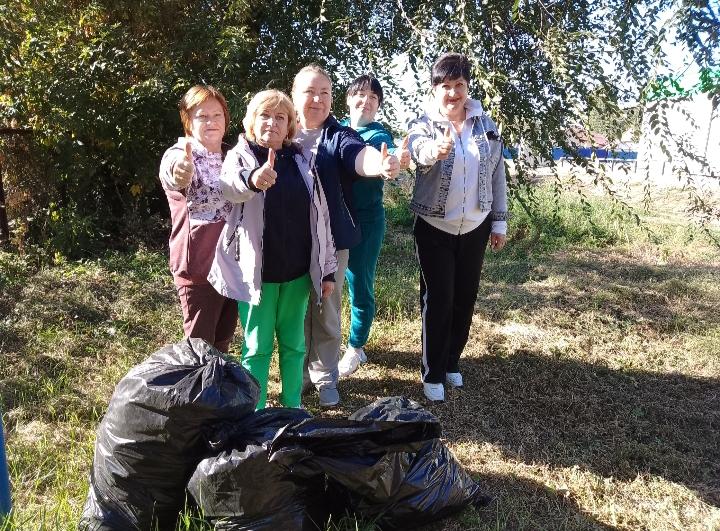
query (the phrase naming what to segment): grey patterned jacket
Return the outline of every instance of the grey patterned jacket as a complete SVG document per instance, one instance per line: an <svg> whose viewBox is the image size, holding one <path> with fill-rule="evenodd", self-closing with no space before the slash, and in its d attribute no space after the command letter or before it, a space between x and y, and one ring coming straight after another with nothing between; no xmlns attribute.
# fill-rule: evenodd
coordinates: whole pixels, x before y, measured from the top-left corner
<svg viewBox="0 0 720 531"><path fill-rule="evenodd" d="M451 126L449 120L434 109L428 111L422 116L411 121L409 125L409 149L416 166L416 175L410 209L417 214L430 217L444 218L446 204L455 158L455 145L447 159L438 162L430 153L432 144L442 138L447 128ZM472 139L477 145L480 156L478 163L478 204L481 211L491 211L491 220L496 221L508 220L506 176L502 154L503 148L494 122L485 112L478 100L468 99L466 104L467 118L472 119Z"/></svg>

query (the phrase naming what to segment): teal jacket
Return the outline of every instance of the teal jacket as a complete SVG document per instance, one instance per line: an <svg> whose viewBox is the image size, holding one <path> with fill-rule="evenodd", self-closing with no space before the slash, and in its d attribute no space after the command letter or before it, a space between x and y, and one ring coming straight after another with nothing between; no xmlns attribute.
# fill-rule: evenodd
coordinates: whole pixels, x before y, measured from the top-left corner
<svg viewBox="0 0 720 531"><path fill-rule="evenodd" d="M353 204L360 221L374 221L384 216L383 199L383 188L384 182L382 178L361 178L353 183ZM365 126L356 129L366 144L380 150L382 143L386 143L391 154L395 151L395 145L391 134L378 122L373 122ZM340 123L345 126L350 126L349 119L344 119Z"/></svg>

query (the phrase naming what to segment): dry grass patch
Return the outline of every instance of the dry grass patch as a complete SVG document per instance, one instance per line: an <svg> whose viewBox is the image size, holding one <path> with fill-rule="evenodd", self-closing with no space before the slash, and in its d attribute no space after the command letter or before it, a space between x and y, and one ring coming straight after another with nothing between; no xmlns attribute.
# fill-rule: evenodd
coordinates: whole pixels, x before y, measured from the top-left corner
<svg viewBox="0 0 720 531"><path fill-rule="evenodd" d="M559 213L543 207L542 194L534 225L518 208L511 223L510 244L504 253L488 255L469 342L461 361L466 387L450 391L446 403L426 405L442 422L446 444L496 499L485 511L469 510L427 528L431 530L552 529L674 529L707 530L720 528L720 257L720 252L670 207L648 217L652 234L634 229L600 202L590 215L574 199L563 197ZM140 252L37 269L0 252L0 387L16 509L15 528L74 529L84 501L96 427L117 381L148 354L182 336L180 312L163 253ZM311 413L343 417L381 396L404 395L424 403L420 378L418 280L411 233L401 196L393 193L389 230L380 260L377 285L378 316L367 347L369 362L341 384L342 405L330 411L320 411L314 393L303 398ZM347 520L332 529L371 529L367 524ZM269 397L279 391L277 364L273 365ZM200 529L188 518L181 529ZM239 338L232 351L239 354Z"/></svg>

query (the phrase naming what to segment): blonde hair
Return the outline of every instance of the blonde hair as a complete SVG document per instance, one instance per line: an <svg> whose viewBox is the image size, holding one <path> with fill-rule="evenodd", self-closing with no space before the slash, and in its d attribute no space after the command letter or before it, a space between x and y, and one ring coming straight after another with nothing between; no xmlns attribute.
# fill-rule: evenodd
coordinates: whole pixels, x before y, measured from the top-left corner
<svg viewBox="0 0 720 531"><path fill-rule="evenodd" d="M253 127L257 118L263 111L279 109L287 113L288 119L288 130L286 139L283 140L283 145L289 145L296 132L296 112L290 99L284 92L274 89L269 89L257 93L251 100L248 105L245 116L242 121L246 138L250 141L256 142L257 140L253 131Z"/></svg>
<svg viewBox="0 0 720 531"><path fill-rule="evenodd" d="M190 115L190 110L194 107L212 98L216 99L222 107L225 119L225 133L230 123L230 118L227 103L222 93L213 87L208 85L195 85L189 89L179 101L178 106L185 135L191 135L192 127L192 119Z"/></svg>
<svg viewBox="0 0 720 531"><path fill-rule="evenodd" d="M332 87L332 81L327 71L317 64L312 63L299 70L294 78L292 87L291 92L295 92L297 83L300 76L305 73L312 73L319 74L325 77L329 82Z"/></svg>

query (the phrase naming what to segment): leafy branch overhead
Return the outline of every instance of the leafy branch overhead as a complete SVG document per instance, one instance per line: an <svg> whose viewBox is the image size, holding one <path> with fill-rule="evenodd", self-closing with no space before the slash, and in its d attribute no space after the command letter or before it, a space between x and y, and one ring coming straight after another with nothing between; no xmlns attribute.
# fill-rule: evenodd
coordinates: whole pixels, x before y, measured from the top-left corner
<svg viewBox="0 0 720 531"><path fill-rule="evenodd" d="M325 65L337 81L334 108L338 115L344 112L343 83L359 73L373 71L391 91L418 110L429 88L428 67L441 51L465 51L473 59L474 96L482 100L495 116L507 144L523 144L539 155L565 144L568 125L587 122L592 114L637 104L653 75L667 60L665 42L683 41L709 77L704 83L717 93L718 39L718 8L709 2L605 0L601 1L462 0L453 3L415 0L289 0L264 2L245 0L162 0L138 3L127 0L7 0L0 9L0 123L14 120L33 131L32 140L2 140L7 163L3 164L12 217L22 223L28 239L55 241L56 246L81 249L127 228L130 216L143 218L163 208L156 173L160 153L182 132L175 107L181 94L195 82L212 83L228 97L232 118L229 141L238 133L248 96L269 85L288 91L296 69L312 61ZM410 71L416 82L411 88L398 79L398 63ZM35 183L31 191L23 187L25 182Z"/></svg>

